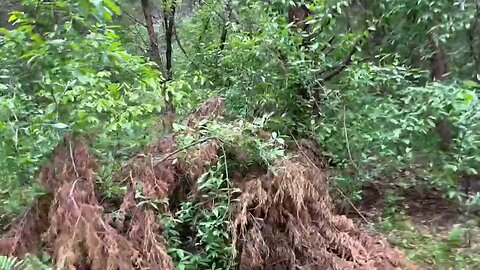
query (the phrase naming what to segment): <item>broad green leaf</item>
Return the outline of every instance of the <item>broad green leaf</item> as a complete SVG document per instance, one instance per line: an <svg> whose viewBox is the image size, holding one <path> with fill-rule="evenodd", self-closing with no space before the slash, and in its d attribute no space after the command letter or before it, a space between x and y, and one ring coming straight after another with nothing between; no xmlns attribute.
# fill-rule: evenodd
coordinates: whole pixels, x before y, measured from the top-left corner
<svg viewBox="0 0 480 270"><path fill-rule="evenodd" d="M122 14L121 13L121 10L119 6L113 1L115 0L103 0L103 1L108 8L112 11L118 15Z"/></svg>

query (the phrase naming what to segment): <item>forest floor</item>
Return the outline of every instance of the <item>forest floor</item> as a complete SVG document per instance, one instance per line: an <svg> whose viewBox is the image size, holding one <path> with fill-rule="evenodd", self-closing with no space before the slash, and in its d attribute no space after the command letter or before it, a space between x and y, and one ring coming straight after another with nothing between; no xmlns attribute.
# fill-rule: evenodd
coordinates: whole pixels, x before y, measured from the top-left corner
<svg viewBox="0 0 480 270"><path fill-rule="evenodd" d="M354 218L360 227L373 233L380 233L387 239L389 243L403 251L409 260L427 269L480 269L480 216L476 214L468 214L458 206L443 198L438 194L430 194L407 190L403 192L404 196L399 190L387 195L372 189L359 206L359 210L372 224L366 224L362 218Z"/></svg>

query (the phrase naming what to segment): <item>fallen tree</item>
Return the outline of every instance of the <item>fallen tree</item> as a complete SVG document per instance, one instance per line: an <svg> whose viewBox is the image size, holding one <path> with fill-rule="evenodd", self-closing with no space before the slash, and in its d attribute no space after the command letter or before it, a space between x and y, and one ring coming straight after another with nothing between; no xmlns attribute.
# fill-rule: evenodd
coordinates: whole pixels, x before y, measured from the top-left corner
<svg viewBox="0 0 480 270"><path fill-rule="evenodd" d="M315 142L308 140L293 141L289 146L277 145L278 141L269 141L268 146L286 149L286 154L270 157L273 162L249 162L256 157L247 148L269 140L261 130L248 129L251 139L238 144L245 133L243 121L230 121L223 129L231 132L222 137L215 134L222 126L223 100L216 97L207 101L186 119L177 131L154 143L125 163L115 179L125 187L125 194L120 201L101 200L95 175L100 169L84 141L65 135L64 142L55 149L49 161L40 171L39 180L48 194L38 198L28 211L14 222L0 240L0 253L22 258L28 253L48 253L53 259L54 269L174 269L175 261L169 252L169 241L165 237L165 226L157 217L174 215L184 201L196 202L203 208L212 208L215 204L199 185L204 176L219 163L225 162L224 178L228 181L228 215L224 215L229 232L228 238L233 249L232 268L243 269L402 269L410 267L400 252L390 247L379 237L370 235L357 229L352 220L337 214L329 194L328 171L323 161L322 154ZM183 239L194 237L196 228L182 228ZM205 248L200 245L190 246L180 243L189 252ZM228 171L227 163L235 163L244 164ZM165 202L153 204L145 203L159 200ZM240 192L229 192L235 188Z"/></svg>

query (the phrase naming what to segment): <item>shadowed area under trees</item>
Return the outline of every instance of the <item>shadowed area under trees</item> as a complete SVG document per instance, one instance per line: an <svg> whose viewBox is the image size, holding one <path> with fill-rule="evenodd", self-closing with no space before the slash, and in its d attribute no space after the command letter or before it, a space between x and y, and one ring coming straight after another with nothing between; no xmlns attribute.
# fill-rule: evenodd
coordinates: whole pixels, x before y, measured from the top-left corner
<svg viewBox="0 0 480 270"><path fill-rule="evenodd" d="M390 1L336 0L318 1L184 0L18 1L0 0L0 144L0 257L0 270L7 269L362 269L474 269L480 268L480 166L480 105L478 99L480 84L480 1Z"/></svg>

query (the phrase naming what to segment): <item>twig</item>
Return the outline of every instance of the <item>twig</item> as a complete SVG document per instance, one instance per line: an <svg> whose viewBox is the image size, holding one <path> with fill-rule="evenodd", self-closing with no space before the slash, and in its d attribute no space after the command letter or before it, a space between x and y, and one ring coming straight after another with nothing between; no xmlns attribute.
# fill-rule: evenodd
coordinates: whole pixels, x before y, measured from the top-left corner
<svg viewBox="0 0 480 270"><path fill-rule="evenodd" d="M193 146L200 144L209 140L216 139L218 140L218 138L214 137L209 137L202 139L192 143L184 147L180 148L175 151L172 152L158 161L159 162L155 162L154 166L156 166L161 163L165 161L169 158L180 152L185 150Z"/></svg>
<svg viewBox="0 0 480 270"><path fill-rule="evenodd" d="M138 29L136 25L134 25L132 26L135 31L137 36L140 37L140 38L145 46L146 47L148 48L149 46L148 42L146 41L142 35L142 34L139 29ZM138 44L134 44L137 46L143 49L144 48L140 47Z"/></svg>
<svg viewBox="0 0 480 270"><path fill-rule="evenodd" d="M77 178L73 183L69 193L69 195L73 202L75 207L78 211L80 211L78 205L75 200L73 196L73 192L77 183L80 178Z"/></svg>
<svg viewBox="0 0 480 270"><path fill-rule="evenodd" d="M349 53L341 63L329 71L327 72L323 71L318 75L326 74L322 79L323 81L327 81L333 78L338 75L346 69L352 62L352 58L355 53L359 51L358 47L359 48L362 47L368 40L367 36L364 35L358 39ZM377 20L373 25L376 29L379 25L381 20ZM369 33L373 31L368 28L365 30Z"/></svg>
<svg viewBox="0 0 480 270"><path fill-rule="evenodd" d="M224 164L225 168L225 172L226 176L225 176L227 183L227 187L228 196L227 205L230 205L231 201L231 195L232 197L231 189L231 185L229 177L228 165L227 160L225 148L223 144L221 144L221 146L223 154ZM229 220L231 220L231 216L232 212L228 208L227 211L222 218L224 221L227 214L229 215ZM229 264L229 266L233 265L232 264L232 262L230 259ZM232 243L232 247L235 248L234 243ZM226 268L228 269L231 267L228 267Z"/></svg>
<svg viewBox="0 0 480 270"><path fill-rule="evenodd" d="M175 38L178 45L178 46L183 53L189 61L196 69L200 69L198 65L190 59L190 58L186 51L182 45L178 35L177 26L176 28L176 24L174 21L173 25L175 34Z"/></svg>
<svg viewBox="0 0 480 270"><path fill-rule="evenodd" d="M361 43L362 45L362 42L357 42L347 56L342 62L341 64L337 66L327 73L326 74L322 79L323 81L327 81L331 79L342 72L352 61L353 54L354 55L357 51L357 44L359 47Z"/></svg>
<svg viewBox="0 0 480 270"><path fill-rule="evenodd" d="M215 9L215 8L210 5L210 2L209 4L206 0L204 3L204 4L209 7L211 11L212 11L218 16L225 22L227 21L227 18L224 17L223 14L222 14L216 10Z"/></svg>
<svg viewBox="0 0 480 270"><path fill-rule="evenodd" d="M128 17L132 20L141 25L144 27L147 27L147 25L143 22L134 17L130 14L128 12L127 13L123 7L122 10L125 14Z"/></svg>
<svg viewBox="0 0 480 270"><path fill-rule="evenodd" d="M352 164L357 171L359 171L359 168L355 162L352 157L351 151L349 143L347 130L346 125L346 107L344 104L343 113L343 123L344 135L346 143L347 150L349 157L350 160Z"/></svg>
<svg viewBox="0 0 480 270"><path fill-rule="evenodd" d="M353 203L340 189L334 182L329 182L333 184L335 188L346 200L358 214L369 226L371 224L359 210ZM316 165L302 150L296 139L290 131L290 134L294 140L299 150L313 166L317 169L320 169Z"/></svg>
<svg viewBox="0 0 480 270"><path fill-rule="evenodd" d="M71 139L69 139L69 148L70 156L73 168L77 178L79 178L80 177L78 172L76 166L74 158L72 144Z"/></svg>
<svg viewBox="0 0 480 270"><path fill-rule="evenodd" d="M175 33L175 37L178 45L180 49L187 58L188 58L188 54L186 52L179 39L178 34L176 23L174 21L173 25Z"/></svg>
<svg viewBox="0 0 480 270"><path fill-rule="evenodd" d="M371 224L359 210L353 203L341 190L341 189L336 186L336 189L347 201L359 215L366 223L366 224L371 225Z"/></svg>

